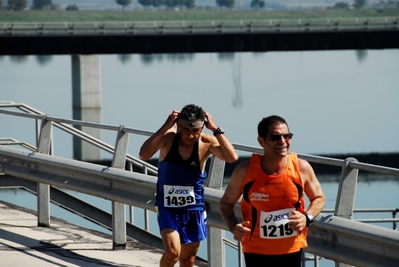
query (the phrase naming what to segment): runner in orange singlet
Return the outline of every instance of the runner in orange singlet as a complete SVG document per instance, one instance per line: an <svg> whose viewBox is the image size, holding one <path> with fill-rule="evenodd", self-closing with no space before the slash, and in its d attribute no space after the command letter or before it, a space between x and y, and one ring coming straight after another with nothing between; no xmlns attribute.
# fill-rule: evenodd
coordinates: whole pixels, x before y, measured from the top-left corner
<svg viewBox="0 0 399 267"><path fill-rule="evenodd" d="M312 167L307 161L298 158L296 154L289 154L290 143L293 135L289 130L287 122L281 117L273 115L263 119L258 126L258 141L263 150L263 155L253 154L250 160L245 161L238 165L234 171L220 203L220 211L225 222L237 241L241 241L247 267L270 266L280 265L281 266L300 267L301 263L302 248L306 247L307 227L321 211L325 204L325 197L320 184L316 177ZM234 213L234 206L242 195L241 208L243 221L239 223ZM306 210L303 192L307 195L310 202Z"/></svg>

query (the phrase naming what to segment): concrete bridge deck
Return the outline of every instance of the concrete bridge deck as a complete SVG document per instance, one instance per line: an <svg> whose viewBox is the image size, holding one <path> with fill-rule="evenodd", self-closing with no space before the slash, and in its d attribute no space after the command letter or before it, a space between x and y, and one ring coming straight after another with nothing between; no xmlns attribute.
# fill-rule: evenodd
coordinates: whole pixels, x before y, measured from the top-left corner
<svg viewBox="0 0 399 267"><path fill-rule="evenodd" d="M375 18L364 18L332 19L328 18L317 20L304 19L292 20L270 19L251 21L236 20L216 22L212 21L186 22L177 21L117 22L79 22L21 23L0 23L0 55L62 55L85 54L138 54L161 53L185 53L254 52L285 51L333 50L356 49L394 49L399 48L399 18L376 17Z"/></svg>
<svg viewBox="0 0 399 267"><path fill-rule="evenodd" d="M142 244L131 238L127 238L127 248L124 250L112 250L112 236L99 232L79 227L56 218L51 219L51 228L37 227L37 217L34 211L29 210L0 201L0 266L10 266L17 267L21 266L40 267L48 267L52 266L63 267L73 267L77 266L94 267L118 266L125 267L157 267L162 254L161 250ZM195 266L208 266L204 263L198 262Z"/></svg>

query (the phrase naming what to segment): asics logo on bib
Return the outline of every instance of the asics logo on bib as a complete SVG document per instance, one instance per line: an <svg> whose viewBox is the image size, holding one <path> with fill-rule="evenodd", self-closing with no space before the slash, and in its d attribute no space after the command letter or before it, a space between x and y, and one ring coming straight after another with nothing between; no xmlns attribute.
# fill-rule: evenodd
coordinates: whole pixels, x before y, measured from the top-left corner
<svg viewBox="0 0 399 267"><path fill-rule="evenodd" d="M167 192L170 194L174 193L175 194L188 194L189 191L186 189L182 189L176 188L178 189L172 188Z"/></svg>
<svg viewBox="0 0 399 267"><path fill-rule="evenodd" d="M289 217L289 213L281 213L283 214L278 214L273 216L273 214L271 214L266 218L265 218L264 222L267 223L271 221L272 219L275 222L288 219Z"/></svg>
<svg viewBox="0 0 399 267"><path fill-rule="evenodd" d="M269 216L266 218L265 218L264 222L267 223L271 221L273 217L273 216L271 213L270 216Z"/></svg>

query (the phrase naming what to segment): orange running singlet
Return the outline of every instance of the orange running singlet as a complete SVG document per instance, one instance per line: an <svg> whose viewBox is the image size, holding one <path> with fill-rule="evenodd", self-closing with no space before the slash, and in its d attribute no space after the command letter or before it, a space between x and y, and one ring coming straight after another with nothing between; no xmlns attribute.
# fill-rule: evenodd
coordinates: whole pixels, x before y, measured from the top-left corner
<svg viewBox="0 0 399 267"><path fill-rule="evenodd" d="M261 162L262 156L257 154L253 154L250 160L249 168L242 187L243 197L241 202L241 206L243 221L250 221L251 232L242 241L243 253L250 253L276 255L297 252L302 248L307 247L306 234L307 236L307 227L301 232L293 231L288 224L288 218L291 214L291 210L295 210L296 205L300 205L303 210L304 206L304 201L302 192L304 187L302 181L299 170L297 154L289 154L287 167L283 173L276 175L268 175L264 173L261 167Z"/></svg>

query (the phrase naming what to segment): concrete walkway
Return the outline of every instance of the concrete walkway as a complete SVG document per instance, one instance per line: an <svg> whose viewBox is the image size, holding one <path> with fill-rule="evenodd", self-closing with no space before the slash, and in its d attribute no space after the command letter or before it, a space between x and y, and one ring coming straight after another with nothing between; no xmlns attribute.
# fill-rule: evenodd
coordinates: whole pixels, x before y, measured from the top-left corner
<svg viewBox="0 0 399 267"><path fill-rule="evenodd" d="M51 217L51 227L45 228L37 226L37 217L34 212L4 202L0 202L0 266L7 266L17 267L21 266L38 267L58 266L59 267L71 266L98 267L116 266L127 267L158 267L162 252L161 250L138 243L135 239L128 238L127 243L127 249L123 250L112 250L112 237L103 233L78 227L56 218ZM195 266L201 267L208 266L206 264L198 262Z"/></svg>

